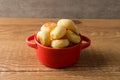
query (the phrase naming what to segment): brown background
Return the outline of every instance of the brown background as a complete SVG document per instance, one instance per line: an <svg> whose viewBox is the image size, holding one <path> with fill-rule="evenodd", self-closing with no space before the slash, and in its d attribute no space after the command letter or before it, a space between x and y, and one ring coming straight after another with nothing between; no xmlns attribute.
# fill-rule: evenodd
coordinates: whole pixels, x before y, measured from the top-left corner
<svg viewBox="0 0 120 80"><path fill-rule="evenodd" d="M90 38L92 42L90 47L86 49L81 51L81 55L77 63L67 68L63 69L55 69L47 67L46 67L38 61L35 53L35 49L31 48L27 46L25 41L28 36L38 31L43 23L51 21L55 22L59 19L30 19L32 18L27 19L23 18L19 19L14 18L10 19L6 18L8 19L1 18L0 21L0 80L120 80L120 20L110 20L100 19L102 20L94 19L78 19L82 22L81 24L77 24L80 30L80 33Z"/></svg>
<svg viewBox="0 0 120 80"><path fill-rule="evenodd" d="M120 18L120 0L0 0L0 17L34 17L39 18L37 17L44 18Z"/></svg>

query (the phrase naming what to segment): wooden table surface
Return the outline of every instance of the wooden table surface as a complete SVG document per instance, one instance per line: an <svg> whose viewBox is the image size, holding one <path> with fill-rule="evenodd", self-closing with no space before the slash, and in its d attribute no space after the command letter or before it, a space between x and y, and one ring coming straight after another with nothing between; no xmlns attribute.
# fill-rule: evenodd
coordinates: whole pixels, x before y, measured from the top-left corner
<svg viewBox="0 0 120 80"><path fill-rule="evenodd" d="M113 19L75 19L73 20L78 20L82 23L78 24L80 23L77 24L80 29L80 33L90 38L92 42L90 47L81 51L81 55L77 63L73 65L70 67L62 69L55 69L47 67L43 65L37 60L35 52L35 49L31 48L27 46L25 41L27 37L28 36L38 31L39 31L40 27L43 23L51 21L55 22L59 19L53 19L25 18L0 18L0 80L120 80L120 21L118 18L117 20Z"/></svg>

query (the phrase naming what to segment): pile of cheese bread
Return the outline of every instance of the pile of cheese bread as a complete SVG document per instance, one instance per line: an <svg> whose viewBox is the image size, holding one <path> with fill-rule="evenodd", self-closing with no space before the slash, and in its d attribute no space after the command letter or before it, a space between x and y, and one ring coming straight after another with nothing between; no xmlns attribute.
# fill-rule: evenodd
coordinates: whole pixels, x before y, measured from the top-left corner
<svg viewBox="0 0 120 80"><path fill-rule="evenodd" d="M52 22L48 22L42 25L39 32L37 34L37 41L41 44L45 46L51 47L54 48L63 48L71 46L71 45L79 43L81 39L80 38L79 33L79 29L73 21L69 19L61 19L56 23Z"/></svg>

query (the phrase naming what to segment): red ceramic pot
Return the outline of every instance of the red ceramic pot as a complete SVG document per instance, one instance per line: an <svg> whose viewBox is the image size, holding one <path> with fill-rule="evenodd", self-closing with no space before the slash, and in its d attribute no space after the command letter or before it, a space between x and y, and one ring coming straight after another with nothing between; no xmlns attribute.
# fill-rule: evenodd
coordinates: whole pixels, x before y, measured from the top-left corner
<svg viewBox="0 0 120 80"><path fill-rule="evenodd" d="M45 65L50 67L57 68L61 68L69 66L76 62L80 56L78 55L80 55L80 51L88 47L89 46L91 41L90 40L90 39L82 35L80 35L81 39L81 41L77 44L71 47L63 48L58 49L44 46L39 43L36 39L36 34L32 34L34 35L29 36L26 41L27 45L31 47L36 49L37 56L40 62ZM82 43L82 41L84 41L87 43ZM32 42L33 39L35 42Z"/></svg>

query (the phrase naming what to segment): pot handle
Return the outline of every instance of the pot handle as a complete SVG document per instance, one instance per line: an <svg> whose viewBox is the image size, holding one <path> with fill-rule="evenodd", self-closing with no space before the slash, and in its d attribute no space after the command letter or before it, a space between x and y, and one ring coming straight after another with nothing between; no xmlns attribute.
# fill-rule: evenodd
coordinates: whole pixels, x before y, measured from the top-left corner
<svg viewBox="0 0 120 80"><path fill-rule="evenodd" d="M30 36L26 39L26 44L31 47L37 49L37 43L33 42L30 41L34 41L35 34L34 34Z"/></svg>
<svg viewBox="0 0 120 80"><path fill-rule="evenodd" d="M81 47L81 49L84 49L90 46L91 40L88 38L82 35L81 34L82 41L85 41L85 43L82 42Z"/></svg>

